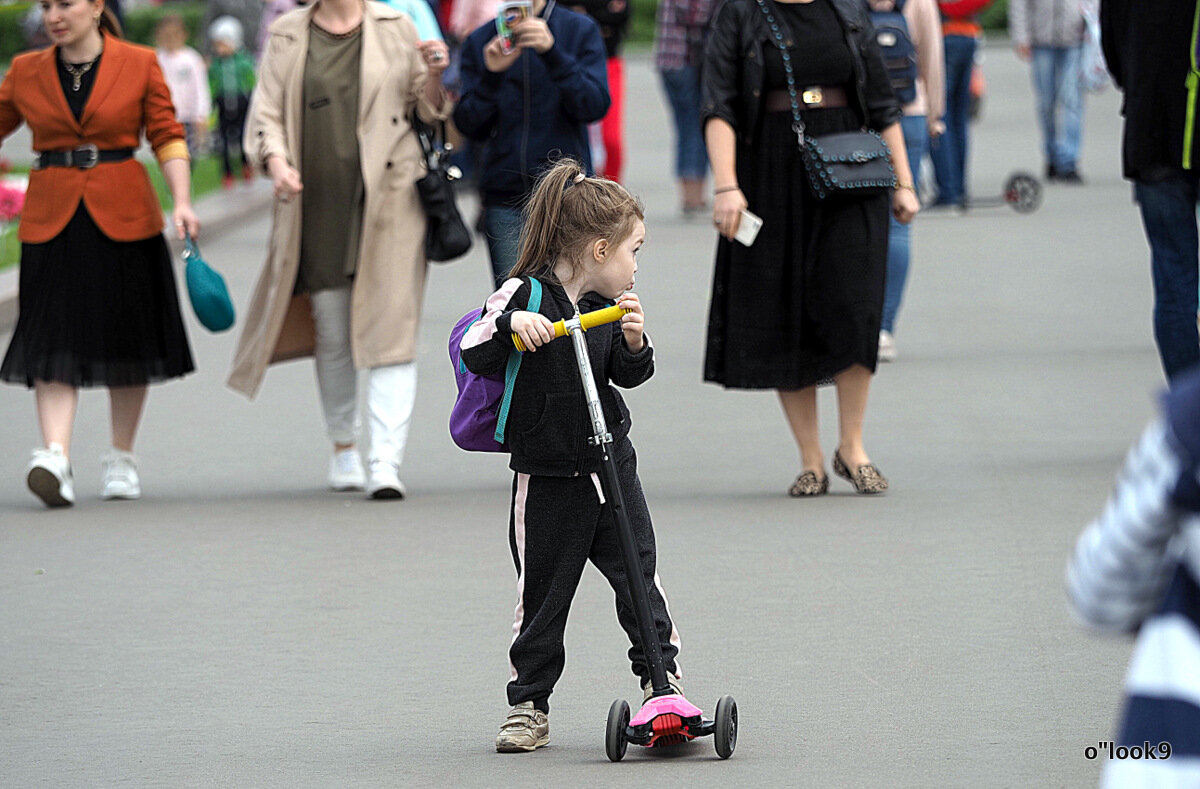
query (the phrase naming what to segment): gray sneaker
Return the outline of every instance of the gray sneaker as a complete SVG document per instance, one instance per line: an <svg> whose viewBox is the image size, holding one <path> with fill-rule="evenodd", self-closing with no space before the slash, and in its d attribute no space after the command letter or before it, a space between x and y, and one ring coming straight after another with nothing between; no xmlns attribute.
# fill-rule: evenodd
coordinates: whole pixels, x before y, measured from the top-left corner
<svg viewBox="0 0 1200 789"><path fill-rule="evenodd" d="M679 695L683 695L683 691L679 679L669 673L667 677L669 685L674 693ZM647 682L643 687L644 696L642 704L644 704L651 698L653 691L652 682Z"/></svg>
<svg viewBox="0 0 1200 789"><path fill-rule="evenodd" d="M512 707L505 722L501 726L496 738L496 751L504 753L532 751L549 744L549 730L548 715L534 708L533 702L524 702Z"/></svg>

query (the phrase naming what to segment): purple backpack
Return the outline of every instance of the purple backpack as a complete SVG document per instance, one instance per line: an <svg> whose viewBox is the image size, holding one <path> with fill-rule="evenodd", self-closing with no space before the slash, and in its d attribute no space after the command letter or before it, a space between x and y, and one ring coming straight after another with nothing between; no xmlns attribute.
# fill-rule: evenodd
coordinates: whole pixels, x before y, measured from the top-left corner
<svg viewBox="0 0 1200 789"><path fill-rule="evenodd" d="M522 356L515 348L511 351L503 377L478 375L467 369L461 358L461 343L469 328L482 317L483 308L477 308L463 316L454 327L449 337L449 355L453 366L458 394L450 414L449 425L451 437L460 448L470 451L495 452L508 452L505 436L506 424L513 391ZM541 300L541 283L535 278L530 278L531 290L527 311L538 312Z"/></svg>

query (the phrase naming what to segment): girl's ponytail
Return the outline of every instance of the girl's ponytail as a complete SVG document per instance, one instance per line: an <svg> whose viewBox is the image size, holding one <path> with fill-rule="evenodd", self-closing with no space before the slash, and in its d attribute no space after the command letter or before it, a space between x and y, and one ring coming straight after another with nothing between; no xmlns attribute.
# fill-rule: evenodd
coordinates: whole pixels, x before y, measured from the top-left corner
<svg viewBox="0 0 1200 789"><path fill-rule="evenodd" d="M588 176L580 163L565 157L554 164L540 176L533 192L524 209L524 221L520 237L520 250L517 262L509 273L508 277L537 276L554 279L555 264L563 258L574 267L579 265L588 244L596 238L605 238L617 244L632 231L634 218L644 219L644 210L639 201L616 182Z"/></svg>

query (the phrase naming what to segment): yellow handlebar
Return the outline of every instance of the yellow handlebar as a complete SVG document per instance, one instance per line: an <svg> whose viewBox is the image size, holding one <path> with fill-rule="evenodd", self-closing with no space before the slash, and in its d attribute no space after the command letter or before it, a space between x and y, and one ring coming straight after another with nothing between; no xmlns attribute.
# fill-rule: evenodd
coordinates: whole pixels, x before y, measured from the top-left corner
<svg viewBox="0 0 1200 789"><path fill-rule="evenodd" d="M609 307L587 313L580 316L581 327L583 331L602 325L617 321L625 314L630 311L614 305ZM566 320L559 320L553 324L554 333L553 338L557 338L567 335ZM514 345L518 351L523 352L527 350L518 334L514 333L512 335Z"/></svg>

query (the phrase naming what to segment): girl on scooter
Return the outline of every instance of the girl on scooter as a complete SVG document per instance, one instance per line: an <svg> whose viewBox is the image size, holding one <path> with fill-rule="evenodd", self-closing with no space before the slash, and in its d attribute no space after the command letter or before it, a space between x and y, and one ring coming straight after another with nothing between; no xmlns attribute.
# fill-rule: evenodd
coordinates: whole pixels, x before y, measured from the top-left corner
<svg viewBox="0 0 1200 789"><path fill-rule="evenodd" d="M612 437L620 484L632 526L669 682L678 691L678 638L656 571L655 539L649 513L638 478L628 410L613 385L632 388L653 375L653 349L644 331L644 312L633 288L639 250L645 238L644 211L638 200L615 182L588 176L579 163L566 158L541 176L527 207L518 261L501 287L488 298L483 315L463 337L461 360L475 374L503 372L517 334L528 349L516 380L506 427L513 474L509 540L516 568L518 594L510 653L511 679L506 691L511 709L496 738L497 752L532 751L549 743L548 700L565 665L564 635L570 604L587 561L593 562L615 590L618 621L631 639L630 660L648 698L651 672L642 649L613 517L605 501L597 474L601 463L600 449L588 443L588 422L581 380L570 342L551 343L554 322L613 303L628 311L619 322L593 328L584 335L603 410ZM543 293L538 309L529 311L532 278L539 279Z"/></svg>

